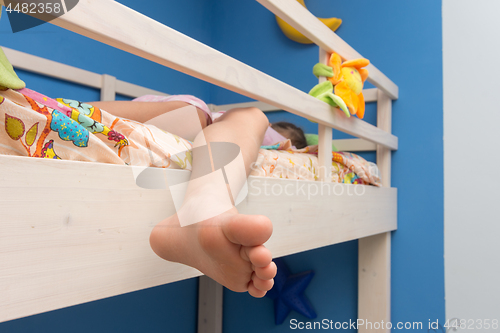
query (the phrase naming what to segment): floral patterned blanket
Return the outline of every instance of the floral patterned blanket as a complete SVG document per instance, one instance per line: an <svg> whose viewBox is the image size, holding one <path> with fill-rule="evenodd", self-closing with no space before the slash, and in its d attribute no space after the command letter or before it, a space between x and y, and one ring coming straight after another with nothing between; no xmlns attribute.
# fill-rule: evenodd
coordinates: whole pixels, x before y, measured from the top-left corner
<svg viewBox="0 0 500 333"><path fill-rule="evenodd" d="M28 89L14 90L0 87L0 123L4 122L0 132L0 154L56 159L110 163L115 164L192 170L191 142L175 135L163 131L154 126L114 116L106 111L85 103L67 99L53 99ZM279 178L317 180L319 175L317 155L317 146L310 146L300 150L293 150L288 140L266 149L260 149L258 159L252 166L252 175ZM334 153L332 163L332 181L342 183L380 185L378 171L375 165L366 161L357 155L346 153Z"/></svg>
<svg viewBox="0 0 500 333"><path fill-rule="evenodd" d="M305 180L318 180L320 173L317 155L318 151L318 145L306 147L302 149L293 149L289 139L276 145L259 151L258 159L252 167L252 175L268 177L292 179ZM377 186L381 186L378 168L374 163L368 162L359 156L351 153L343 152L333 152L331 177L332 175L332 182L351 184L369 184Z"/></svg>

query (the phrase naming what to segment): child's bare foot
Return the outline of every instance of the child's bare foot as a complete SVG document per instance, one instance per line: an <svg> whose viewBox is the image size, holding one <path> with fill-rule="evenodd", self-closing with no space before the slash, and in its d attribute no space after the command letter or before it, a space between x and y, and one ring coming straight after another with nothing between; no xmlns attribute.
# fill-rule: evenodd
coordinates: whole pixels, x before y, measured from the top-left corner
<svg viewBox="0 0 500 333"><path fill-rule="evenodd" d="M272 261L271 252L262 245L268 240L272 232L272 223L266 216L252 215L242 215L234 208L218 216L190 226L180 227L177 215L168 218L157 224L150 235L150 244L155 253L164 259L185 264L195 268L231 290L238 292L248 291L253 297L263 297L272 287L274 283L273 279L276 274L276 266Z"/></svg>

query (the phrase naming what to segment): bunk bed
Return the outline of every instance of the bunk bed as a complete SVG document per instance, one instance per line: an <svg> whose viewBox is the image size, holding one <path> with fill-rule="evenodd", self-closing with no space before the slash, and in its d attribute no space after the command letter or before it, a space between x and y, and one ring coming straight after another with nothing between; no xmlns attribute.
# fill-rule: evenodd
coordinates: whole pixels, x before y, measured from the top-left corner
<svg viewBox="0 0 500 333"><path fill-rule="evenodd" d="M376 88L364 90L366 101L377 103L377 127L354 117L347 118L338 110L288 85L120 4L110 0L80 0L75 9L50 22L56 25L252 98L256 102L209 106L214 111L240 106L256 106L265 111L284 110L317 122L319 137L319 163L324 169L322 186L337 187L336 196L323 195L307 201L306 194L298 192L284 200L279 196L261 196L251 193L238 207L241 213L264 214L272 220L275 231L266 246L278 257L355 239L359 239L359 268L358 317L374 322L390 321L390 270L391 231L397 229L397 190L390 187L391 169L391 151L398 149L398 140L391 132L391 101L398 98L398 87L372 64L367 68L371 74L368 79ZM151 229L160 220L175 213L168 188L153 190L139 188L135 183L133 167L83 162L40 159L0 155L0 209L2 216L0 227L0 322L18 318L198 276L200 272L192 268L160 259L150 250L148 240ZM101 75L10 49L3 48L14 67L100 89L102 101L114 100L116 94L135 97L147 94L166 94L122 81L110 75ZM359 138L335 141L336 146L343 150L358 151L375 150L383 187L363 186L363 195L352 195L351 185L333 183L327 178L331 165L332 127ZM327 53L336 52L344 59L361 58L358 53L294 0L256 0L289 23L318 45L320 61L326 63ZM200 279L199 325L205 325L201 330L221 332L222 288L208 279ZM182 170L156 169L149 177L172 177L187 181L190 172ZM268 184L284 186L298 181L282 179L268 179ZM116 212L111 216L105 214L110 209Z"/></svg>

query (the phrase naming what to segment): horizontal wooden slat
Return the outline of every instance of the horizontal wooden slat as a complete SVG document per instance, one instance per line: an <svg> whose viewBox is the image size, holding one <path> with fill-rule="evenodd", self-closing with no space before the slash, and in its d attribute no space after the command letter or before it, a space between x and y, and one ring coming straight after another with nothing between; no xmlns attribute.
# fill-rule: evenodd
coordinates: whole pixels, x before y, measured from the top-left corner
<svg viewBox="0 0 500 333"><path fill-rule="evenodd" d="M282 110L276 107L277 106L272 105L262 102L256 101L252 101L254 102L246 102L240 103L226 104L215 106L215 111L225 111L236 108L256 107L265 112L280 111Z"/></svg>
<svg viewBox="0 0 500 333"><path fill-rule="evenodd" d="M343 58L349 60L363 58L358 52L320 21L304 7L294 0L256 0L261 4L288 23L316 44L322 49L328 52L336 52ZM368 81L386 93L392 99L398 99L398 86L394 83L372 64L366 67L369 71L369 76Z"/></svg>
<svg viewBox="0 0 500 333"><path fill-rule="evenodd" d="M391 149L397 149L398 144L396 137L354 117L348 118L341 112L303 92L201 43L114 1L81 0L75 8L66 14L51 21L51 23L166 66L255 99L358 137L366 139Z"/></svg>
<svg viewBox="0 0 500 333"><path fill-rule="evenodd" d="M145 95L150 95L169 96L169 94L155 90L146 88L138 85L119 80L117 80L116 85L116 93L122 95L135 98Z"/></svg>
<svg viewBox="0 0 500 333"><path fill-rule="evenodd" d="M102 75L78 68L15 50L6 47L2 47L9 60L15 68L71 82L100 89L102 86ZM119 80L116 80L116 93L122 95L135 98L145 95L152 95L169 96L168 94L156 90L150 89L134 84Z"/></svg>
<svg viewBox="0 0 500 333"><path fill-rule="evenodd" d="M34 73L50 76L84 85L90 85L96 88L100 88L100 86L95 86L94 80L88 80L89 77L94 78L100 75L101 79L100 85L103 86L103 75L96 74L57 62L7 48L3 48L7 56L13 60L14 67L21 68ZM116 93L134 98L145 95L154 95L169 96L168 94L116 79ZM349 139L345 140L334 140L334 143L339 150L344 151L368 151L375 150L376 144L364 140L356 139ZM233 108L256 107L265 112L279 111L272 105L261 102L256 101L252 102L228 104L216 106L211 104L212 111L228 110ZM377 88L363 90L366 102L375 102L377 98ZM64 75L60 75L56 73L64 73ZM86 75L81 75L83 71Z"/></svg>
<svg viewBox="0 0 500 333"><path fill-rule="evenodd" d="M378 94L378 89L376 88L370 88L368 89L363 89L363 95L366 103L375 102L377 102Z"/></svg>
<svg viewBox="0 0 500 333"><path fill-rule="evenodd" d="M0 257L0 322L167 283L200 275L197 270L185 266L164 261L157 257L149 247L149 234L153 226L164 218L174 213L169 192L158 190L144 190L135 185L132 169L124 166L68 161L51 161L33 158L0 156ZM189 177L188 173L180 172L178 177Z"/></svg>
<svg viewBox="0 0 500 333"><path fill-rule="evenodd" d="M306 181L295 181L271 178L249 177L250 194L246 201L238 206L240 212L244 214L261 214L270 218L273 223L273 235L266 245L271 251L274 257L278 257L365 237L397 229L397 188L379 188L371 186L341 184Z"/></svg>
<svg viewBox="0 0 500 333"><path fill-rule="evenodd" d="M255 101L250 102L236 103L230 104L226 104L215 106L212 111L216 111L227 110L235 108L256 107L265 112L281 111L283 109L279 109L272 105L266 103ZM378 89L374 88L364 89L363 93L366 103L373 102L377 102L377 93Z"/></svg>
<svg viewBox="0 0 500 333"><path fill-rule="evenodd" d="M365 151L376 151L377 145L371 142L365 140L359 139L340 139L338 140L333 140L333 143L335 147L336 147L338 151L354 152Z"/></svg>
<svg viewBox="0 0 500 333"><path fill-rule="evenodd" d="M95 88L101 88L102 84L102 79L101 75L75 67L67 65L43 58L15 50L6 47L2 47L7 57L13 66L13 67L35 73L67 81L76 83Z"/></svg>
<svg viewBox="0 0 500 333"><path fill-rule="evenodd" d="M16 68L35 73L79 84L96 88L101 88L102 84L102 75L64 64L12 49L6 47L2 47L11 64ZM152 95L169 96L169 94L123 81L117 79L116 84L116 93L122 95L135 98L145 95ZM256 107L264 111L278 111L275 106L266 103L254 101L256 102L238 103L215 106L214 111L225 110L241 107ZM377 95L377 89L373 88L363 90L364 97L366 102L372 102L376 101Z"/></svg>
<svg viewBox="0 0 500 333"><path fill-rule="evenodd" d="M149 248L149 234L155 224L174 213L169 190L150 190L139 188L134 181L132 167L82 162L40 159L10 156L0 156L0 266L0 322L129 292L200 275L197 270L161 260ZM267 245L276 257L392 230L396 228L396 189L356 185L349 185L250 177L249 196L239 207L241 213L262 214L270 217L274 226L274 233ZM162 180L166 175L187 181L189 171L156 169L150 176Z"/></svg>

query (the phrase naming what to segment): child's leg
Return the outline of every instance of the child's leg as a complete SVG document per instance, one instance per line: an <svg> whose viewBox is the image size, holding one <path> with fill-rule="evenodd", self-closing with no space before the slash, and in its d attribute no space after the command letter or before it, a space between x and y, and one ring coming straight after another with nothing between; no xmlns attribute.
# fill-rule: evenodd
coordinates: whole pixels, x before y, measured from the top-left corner
<svg viewBox="0 0 500 333"><path fill-rule="evenodd" d="M272 225L270 220L264 216L240 215L234 207L220 215L186 227L180 227L177 214L161 222L153 229L150 239L152 249L161 257L167 260L183 263L196 268L205 274L232 290L240 292L248 291L252 296L261 297L272 287L276 269L270 252L262 244L268 240L272 232ZM268 125L267 117L259 110L254 108L229 110L220 120L204 129L204 134L206 142L227 142L236 144L240 147L244 162L247 177L250 171L250 165L256 160L259 148ZM190 197L186 197L184 201L199 206L204 202L214 202L212 192L204 189L210 189L211 185L206 183L201 191L196 191ZM193 150L193 171L203 162Z"/></svg>
<svg viewBox="0 0 500 333"><path fill-rule="evenodd" d="M89 102L88 104L107 111L117 117L133 120L144 123L167 112L176 110L191 104L185 102L179 101L155 102L106 101L102 102ZM205 114L202 110L197 108L198 114L203 129L207 126L207 122Z"/></svg>

